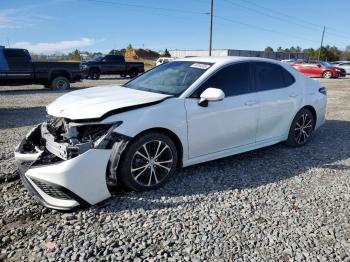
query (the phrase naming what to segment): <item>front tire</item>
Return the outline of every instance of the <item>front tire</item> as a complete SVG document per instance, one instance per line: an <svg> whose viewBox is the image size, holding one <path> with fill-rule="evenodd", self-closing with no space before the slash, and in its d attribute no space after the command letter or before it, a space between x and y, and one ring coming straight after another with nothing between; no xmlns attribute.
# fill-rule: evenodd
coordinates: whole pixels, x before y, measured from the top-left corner
<svg viewBox="0 0 350 262"><path fill-rule="evenodd" d="M292 124L291 125L288 137L286 144L293 147L299 147L304 145L309 142L313 134L313 133L315 126L315 120L313 115L309 109L303 108L297 114L293 120Z"/></svg>
<svg viewBox="0 0 350 262"><path fill-rule="evenodd" d="M329 79L332 78L332 72L330 71L325 71L323 74L323 78Z"/></svg>
<svg viewBox="0 0 350 262"><path fill-rule="evenodd" d="M61 91L66 90L70 88L70 83L68 78L61 76L57 77L55 77L52 81L50 86L52 90L54 90Z"/></svg>
<svg viewBox="0 0 350 262"><path fill-rule="evenodd" d="M123 183L129 188L135 191L144 191L156 189L160 187L172 177L176 169L178 160L176 147L173 141L167 136L161 133L148 133L141 136L130 142L124 152L120 162L119 173L119 177Z"/></svg>
<svg viewBox="0 0 350 262"><path fill-rule="evenodd" d="M93 80L98 80L100 77L100 71L97 69L91 69L89 72L89 73L88 77Z"/></svg>
<svg viewBox="0 0 350 262"><path fill-rule="evenodd" d="M135 69L131 69L129 73L129 76L132 78L136 77L138 74L138 70L134 68Z"/></svg>

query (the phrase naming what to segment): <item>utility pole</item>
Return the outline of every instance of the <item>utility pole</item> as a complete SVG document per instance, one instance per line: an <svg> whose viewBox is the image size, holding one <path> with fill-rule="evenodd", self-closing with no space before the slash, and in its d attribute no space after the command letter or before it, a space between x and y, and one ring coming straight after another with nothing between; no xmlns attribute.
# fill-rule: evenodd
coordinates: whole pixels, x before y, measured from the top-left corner
<svg viewBox="0 0 350 262"><path fill-rule="evenodd" d="M210 25L209 40L209 56L211 56L212 50L212 31L213 15L213 0L209 0L211 1L210 18Z"/></svg>
<svg viewBox="0 0 350 262"><path fill-rule="evenodd" d="M318 63L320 61L320 57L323 44L324 37L325 31L325 26L324 26L321 40L321 43L318 55Z"/></svg>

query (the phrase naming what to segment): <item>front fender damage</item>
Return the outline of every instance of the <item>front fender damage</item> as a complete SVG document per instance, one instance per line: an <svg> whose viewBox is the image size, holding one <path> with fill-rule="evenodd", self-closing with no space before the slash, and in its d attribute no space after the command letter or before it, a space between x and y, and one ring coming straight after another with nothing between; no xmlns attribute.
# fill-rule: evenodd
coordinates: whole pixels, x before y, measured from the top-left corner
<svg viewBox="0 0 350 262"><path fill-rule="evenodd" d="M117 172L121 157L131 138L127 136L115 133L114 144L113 142L112 151L107 168L107 175L106 177L108 186L116 186L118 181L117 176Z"/></svg>

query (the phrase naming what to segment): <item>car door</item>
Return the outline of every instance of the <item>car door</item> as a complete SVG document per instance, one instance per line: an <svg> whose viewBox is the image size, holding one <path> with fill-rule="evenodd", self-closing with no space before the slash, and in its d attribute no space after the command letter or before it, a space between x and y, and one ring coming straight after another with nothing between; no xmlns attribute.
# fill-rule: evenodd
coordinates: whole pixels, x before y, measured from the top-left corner
<svg viewBox="0 0 350 262"><path fill-rule="evenodd" d="M125 72L125 63L121 57L113 55L107 55L103 60L103 71L107 74L116 74L120 73Z"/></svg>
<svg viewBox="0 0 350 262"><path fill-rule="evenodd" d="M189 148L189 157L193 158L237 147L255 143L255 137L257 126L257 120L258 106L255 92L252 88L251 79L251 65L247 62L230 65L220 70L213 75L198 88L190 97L185 100L185 105L187 113L188 134ZM218 88L222 90L225 94L225 98L221 101L213 102L209 102L206 108L198 104L200 94L209 87Z"/></svg>
<svg viewBox="0 0 350 262"><path fill-rule="evenodd" d="M30 82L33 78L33 67L31 59L29 54L27 50L21 49L4 49L4 53L8 64L9 69L7 72L6 81L9 83L26 83Z"/></svg>
<svg viewBox="0 0 350 262"><path fill-rule="evenodd" d="M253 67L254 69L255 88L257 92L257 99L259 102L258 125L256 137L256 142L258 143L271 140L275 140L283 137L288 134L291 123L301 103L301 90L294 78L285 68L277 64L265 62L255 62Z"/></svg>

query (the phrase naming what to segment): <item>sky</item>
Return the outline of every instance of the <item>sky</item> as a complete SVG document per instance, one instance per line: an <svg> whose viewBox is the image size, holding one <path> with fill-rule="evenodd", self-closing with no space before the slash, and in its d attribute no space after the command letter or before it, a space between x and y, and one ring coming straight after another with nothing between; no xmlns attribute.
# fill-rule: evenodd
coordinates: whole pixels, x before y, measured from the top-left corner
<svg viewBox="0 0 350 262"><path fill-rule="evenodd" d="M170 50L195 49L208 49L210 0L64 0L0 0L0 45L25 48L37 54L65 53L75 49L83 51L99 51L105 53L112 49L118 49L126 47L129 43L138 48L147 48L159 51L166 48ZM350 0L337 0L336 4L328 0L214 0L213 39L213 49L225 48L251 50L262 50L268 45L275 49L280 46L284 47L297 46L319 48L323 27L326 26L324 44L335 45L341 49L350 44L350 20L348 14L350 7Z"/></svg>

